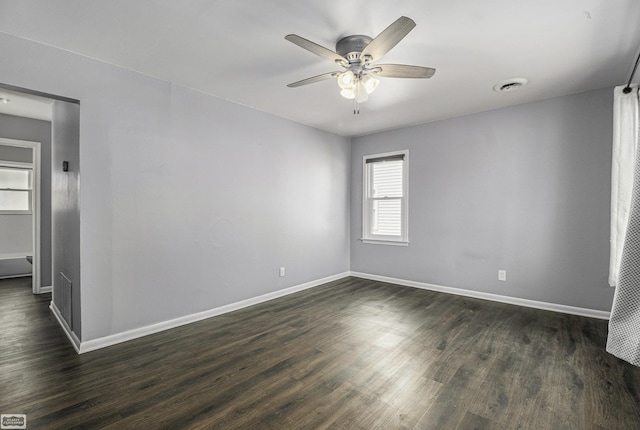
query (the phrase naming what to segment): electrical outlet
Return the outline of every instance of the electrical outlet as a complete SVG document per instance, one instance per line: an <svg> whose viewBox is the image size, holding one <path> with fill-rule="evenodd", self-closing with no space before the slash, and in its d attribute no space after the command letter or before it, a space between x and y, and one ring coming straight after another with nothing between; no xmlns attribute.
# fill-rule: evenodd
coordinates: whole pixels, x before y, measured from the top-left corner
<svg viewBox="0 0 640 430"><path fill-rule="evenodd" d="M284 277L285 275L285 267L280 267L279 271L279 275L280 277Z"/></svg>
<svg viewBox="0 0 640 430"><path fill-rule="evenodd" d="M501 281L505 281L507 280L506 276L507 276L506 270L498 270L498 280Z"/></svg>

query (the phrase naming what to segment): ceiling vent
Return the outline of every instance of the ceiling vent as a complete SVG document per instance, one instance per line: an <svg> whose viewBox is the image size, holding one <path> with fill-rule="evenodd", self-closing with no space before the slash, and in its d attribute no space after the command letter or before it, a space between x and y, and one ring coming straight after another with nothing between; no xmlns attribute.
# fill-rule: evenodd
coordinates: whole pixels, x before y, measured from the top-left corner
<svg viewBox="0 0 640 430"><path fill-rule="evenodd" d="M509 79L501 82L497 84L493 87L494 91L499 92L508 92L517 90L526 85L528 81L523 78L512 78L514 79Z"/></svg>

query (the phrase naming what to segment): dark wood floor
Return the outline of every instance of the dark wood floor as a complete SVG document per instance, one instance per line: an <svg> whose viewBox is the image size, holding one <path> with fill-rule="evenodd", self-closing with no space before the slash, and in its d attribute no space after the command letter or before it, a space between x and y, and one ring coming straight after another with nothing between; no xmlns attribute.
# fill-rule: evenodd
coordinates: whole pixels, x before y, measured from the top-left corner
<svg viewBox="0 0 640 430"><path fill-rule="evenodd" d="M640 429L640 370L604 352L607 328L605 321L493 303L354 278L349 278L219 317L78 356L48 310L50 295L32 296L28 279L0 281L0 413L26 413L29 429L109 428L116 429L314 429L319 428L342 429Z"/></svg>

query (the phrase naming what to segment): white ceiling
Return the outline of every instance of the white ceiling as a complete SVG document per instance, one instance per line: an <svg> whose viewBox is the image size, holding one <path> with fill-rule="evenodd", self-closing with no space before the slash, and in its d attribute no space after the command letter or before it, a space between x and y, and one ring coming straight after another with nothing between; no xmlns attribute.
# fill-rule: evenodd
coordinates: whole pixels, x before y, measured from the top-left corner
<svg viewBox="0 0 640 430"><path fill-rule="evenodd" d="M61 48L131 69L340 135L355 136L536 100L617 85L627 80L640 44L640 2L636 0L380 0L111 0L107 1L67 0L0 0L0 31ZM420 65L437 68L435 76L429 80L384 79L358 116L352 115L352 102L340 97L336 83L330 80L291 90L285 84L336 69L334 65L284 40L284 36L292 32L334 50L336 40L351 33L375 36L402 14L413 19L418 26L384 58L382 62ZM491 88L502 80L518 77L529 79L529 84L516 92L496 93Z"/></svg>
<svg viewBox="0 0 640 430"><path fill-rule="evenodd" d="M7 103L0 103L0 114L4 114L17 116L37 119L47 121L51 121L53 100L46 98L36 96L7 90L0 88L0 99L7 99Z"/></svg>

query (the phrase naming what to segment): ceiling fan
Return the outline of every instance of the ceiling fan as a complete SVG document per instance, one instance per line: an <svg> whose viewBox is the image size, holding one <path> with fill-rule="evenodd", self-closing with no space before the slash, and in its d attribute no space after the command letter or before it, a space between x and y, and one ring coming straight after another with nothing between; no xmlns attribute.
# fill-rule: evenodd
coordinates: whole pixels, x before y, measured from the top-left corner
<svg viewBox="0 0 640 430"><path fill-rule="evenodd" d="M336 77L341 90L340 94L347 99L353 99L355 103L354 114L359 113L359 103L365 102L378 85L378 77L401 78L429 78L434 75L435 69L421 66L394 64L374 64L402 40L416 25L412 19L402 16L374 38L363 35L351 35L342 38L337 42L335 52L329 49L294 34L286 35L285 39L312 53L329 60L340 66L344 70L333 71L288 84L291 89Z"/></svg>

